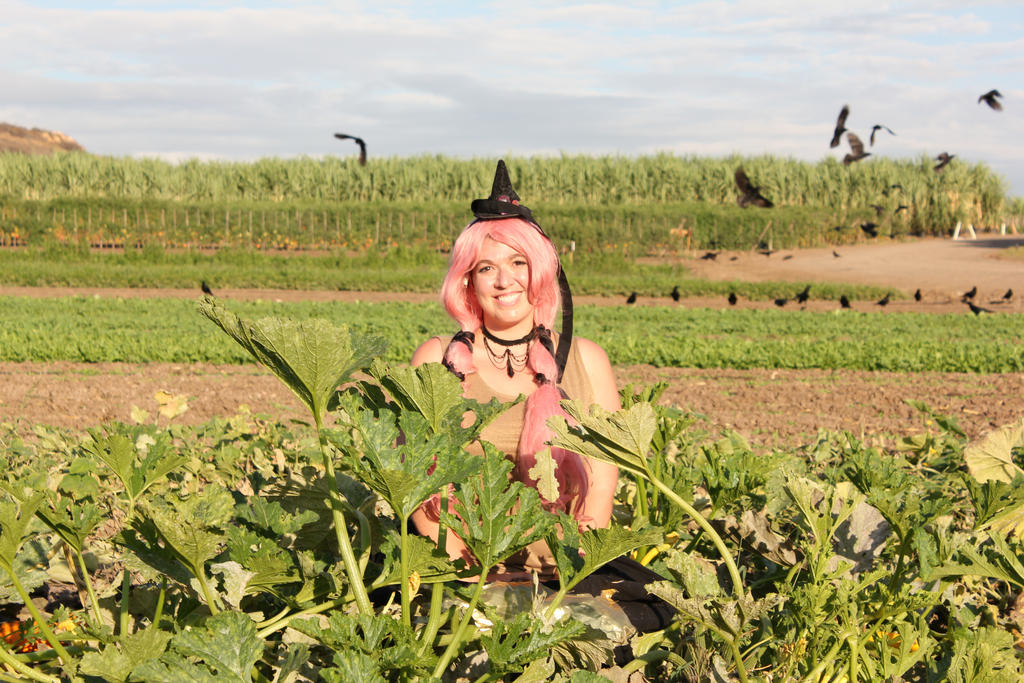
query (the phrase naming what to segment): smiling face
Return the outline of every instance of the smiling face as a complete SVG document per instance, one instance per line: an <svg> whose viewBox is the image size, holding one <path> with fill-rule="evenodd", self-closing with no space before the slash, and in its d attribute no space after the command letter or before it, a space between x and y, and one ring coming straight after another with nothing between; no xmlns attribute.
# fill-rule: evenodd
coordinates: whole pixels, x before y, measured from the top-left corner
<svg viewBox="0 0 1024 683"><path fill-rule="evenodd" d="M488 237L483 241L470 276L476 300L483 314L483 323L491 331L505 338L515 338L525 335L532 329L534 308L528 296L530 280L530 266L526 256L509 246Z"/></svg>

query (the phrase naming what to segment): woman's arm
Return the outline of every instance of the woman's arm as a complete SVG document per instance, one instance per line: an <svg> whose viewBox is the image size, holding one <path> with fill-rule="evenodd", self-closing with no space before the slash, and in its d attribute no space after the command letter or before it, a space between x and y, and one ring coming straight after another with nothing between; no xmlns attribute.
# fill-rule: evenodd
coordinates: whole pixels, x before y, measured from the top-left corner
<svg viewBox="0 0 1024 683"><path fill-rule="evenodd" d="M612 464L588 458L586 460L591 470L591 475L587 494L584 500L582 515L586 526L597 528L607 527L610 521L618 479L618 468ZM583 367L593 389L596 403L612 413L621 409L619 395L611 365L606 353L598 344L586 339L576 338Z"/></svg>

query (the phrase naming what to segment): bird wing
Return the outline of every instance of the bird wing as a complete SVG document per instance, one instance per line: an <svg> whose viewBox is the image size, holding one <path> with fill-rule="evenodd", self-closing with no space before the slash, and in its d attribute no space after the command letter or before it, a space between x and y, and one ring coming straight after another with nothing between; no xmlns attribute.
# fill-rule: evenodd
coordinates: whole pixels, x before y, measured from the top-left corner
<svg viewBox="0 0 1024 683"><path fill-rule="evenodd" d="M838 146L840 142L842 133L845 132L845 123L849 113L849 107L845 104L838 115L833 137L829 147L833 148Z"/></svg>
<svg viewBox="0 0 1024 683"><path fill-rule="evenodd" d="M745 173L742 167L738 167L735 172L735 182L740 192L746 196L750 196L756 192L756 188L753 187L748 177Z"/></svg>
<svg viewBox="0 0 1024 683"><path fill-rule="evenodd" d="M854 156L859 157L864 154L864 145L857 135L852 132L847 132L847 138L852 152Z"/></svg>

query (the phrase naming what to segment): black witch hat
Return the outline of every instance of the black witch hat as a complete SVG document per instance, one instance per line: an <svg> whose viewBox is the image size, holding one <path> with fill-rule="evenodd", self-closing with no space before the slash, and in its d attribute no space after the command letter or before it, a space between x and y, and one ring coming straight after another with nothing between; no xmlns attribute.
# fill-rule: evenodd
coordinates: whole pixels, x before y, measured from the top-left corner
<svg viewBox="0 0 1024 683"><path fill-rule="evenodd" d="M520 203L520 199L513 187L504 161L499 159L496 170L490 196L484 199L475 199L471 204L471 209L476 218L481 221L520 218L533 224L546 239L551 240L532 216L530 209ZM571 290L564 272L559 263L559 283L562 302L562 322L557 349L554 356L558 369L558 383L562 379L572 339L573 319L573 306Z"/></svg>
<svg viewBox="0 0 1024 683"><path fill-rule="evenodd" d="M520 203L520 198L512 186L506 165L503 160L499 160L497 166L490 196L484 199L477 199L472 202L471 209L475 216L481 220L494 220L506 218L518 217L534 223L530 209Z"/></svg>

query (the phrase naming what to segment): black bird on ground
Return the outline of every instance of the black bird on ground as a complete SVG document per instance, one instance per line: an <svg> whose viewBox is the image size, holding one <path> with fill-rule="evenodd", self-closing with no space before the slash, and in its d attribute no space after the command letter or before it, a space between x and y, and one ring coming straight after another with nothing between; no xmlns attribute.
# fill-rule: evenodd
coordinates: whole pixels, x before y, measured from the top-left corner
<svg viewBox="0 0 1024 683"><path fill-rule="evenodd" d="M809 298L810 285L807 285L803 290L796 295L796 301L801 304L805 303Z"/></svg>
<svg viewBox="0 0 1024 683"><path fill-rule="evenodd" d="M846 295L841 295L840 300L840 304L843 309L847 309L851 308L850 302Z"/></svg>
<svg viewBox="0 0 1024 683"><path fill-rule="evenodd" d="M774 304L779 307L784 307L788 302L788 298L777 298L775 299L774 300Z"/></svg>
<svg viewBox="0 0 1024 683"><path fill-rule="evenodd" d="M201 280L201 291L205 294L209 296L214 296L213 292L205 281L206 280Z"/></svg>
<svg viewBox="0 0 1024 683"><path fill-rule="evenodd" d="M729 260L731 261L735 261L738 260L738 256L734 256L736 255L732 256L731 256Z"/></svg>
<svg viewBox="0 0 1024 683"><path fill-rule="evenodd" d="M939 163L935 166L933 170L938 173L942 171L950 162L956 155L951 155L946 152L942 152L935 158Z"/></svg>
<svg viewBox="0 0 1024 683"><path fill-rule="evenodd" d="M738 298L735 292L730 292L730 293L727 300L728 300L729 305L733 306L737 304Z"/></svg>
<svg viewBox="0 0 1024 683"><path fill-rule="evenodd" d="M915 291L914 296L914 298L916 302L920 302L922 299L922 294L920 288L919 288Z"/></svg>
<svg viewBox="0 0 1024 683"><path fill-rule="evenodd" d="M998 90L994 89L982 95L978 99L978 103L985 102L991 109L998 111L1002 110L1002 104L995 98L1001 98L1002 96Z"/></svg>
<svg viewBox="0 0 1024 683"><path fill-rule="evenodd" d="M972 313L976 315L980 315L982 313L993 313L993 311L976 305L970 301L966 300L965 301Z"/></svg>
<svg viewBox="0 0 1024 683"><path fill-rule="evenodd" d="M674 286L670 294L671 298L677 303L680 299L680 294L678 286Z"/></svg>
<svg viewBox="0 0 1024 683"><path fill-rule="evenodd" d="M742 167L738 167L735 172L735 182L740 194L737 198L737 202L739 206L745 208L750 205L757 206L764 208L771 208L774 204L762 195L759 187L753 185L744 171Z"/></svg>
<svg viewBox="0 0 1024 683"><path fill-rule="evenodd" d="M972 300L976 296L977 292L977 287L973 285L972 289L964 293L962 297L963 301Z"/></svg>
<svg viewBox="0 0 1024 683"><path fill-rule="evenodd" d="M793 255L791 254L787 254L789 255L784 256L782 260L788 260L793 258Z"/></svg>
<svg viewBox="0 0 1024 683"><path fill-rule="evenodd" d="M1007 290L1007 292L1003 295L1002 299L1004 302L1008 302L1012 299L1014 294L1012 288Z"/></svg>
<svg viewBox="0 0 1024 683"><path fill-rule="evenodd" d="M711 251L707 251L701 256L701 260L716 260L719 253Z"/></svg>
<svg viewBox="0 0 1024 683"><path fill-rule="evenodd" d="M885 126L880 124L875 124L872 128L870 136L870 145L873 146L875 139L876 134L878 130L883 130L887 131L891 135L896 135L892 130Z"/></svg>
<svg viewBox="0 0 1024 683"><path fill-rule="evenodd" d="M849 165L872 154L864 151L864 147L862 142L857 135L851 132L847 132L847 138L851 149L851 153L846 154L843 159L843 165Z"/></svg>
<svg viewBox="0 0 1024 683"><path fill-rule="evenodd" d="M845 124L847 118L849 114L849 107L845 104L839 113L835 127L833 137L830 143L830 147L833 148L837 147L840 143L842 135L846 131Z"/></svg>
<svg viewBox="0 0 1024 683"><path fill-rule="evenodd" d="M870 222L865 222L860 225L861 230L870 237L878 237L877 224Z"/></svg>
<svg viewBox="0 0 1024 683"><path fill-rule="evenodd" d="M890 295L888 292L883 298L876 302L876 305L883 306L883 307L888 305L890 301Z"/></svg>
<svg viewBox="0 0 1024 683"><path fill-rule="evenodd" d="M637 300L637 294L634 290L629 296L626 301L627 304L634 304Z"/></svg>
<svg viewBox="0 0 1024 683"><path fill-rule="evenodd" d="M834 257L835 258L839 258L841 257L839 253L837 251L833 250L832 254Z"/></svg>
<svg viewBox="0 0 1024 683"><path fill-rule="evenodd" d="M359 161L360 165L365 166L366 162L366 145L364 140L358 137L342 133L335 133L334 136L339 139L351 139L358 145L360 150Z"/></svg>
<svg viewBox="0 0 1024 683"><path fill-rule="evenodd" d="M894 210L893 215L897 215L900 211L904 210L908 210L910 208L906 205L901 204Z"/></svg>
<svg viewBox="0 0 1024 683"><path fill-rule="evenodd" d="M890 185L887 189L883 190L882 193L885 196L889 196L892 190L901 190L903 189L902 185L898 183L895 183Z"/></svg>

